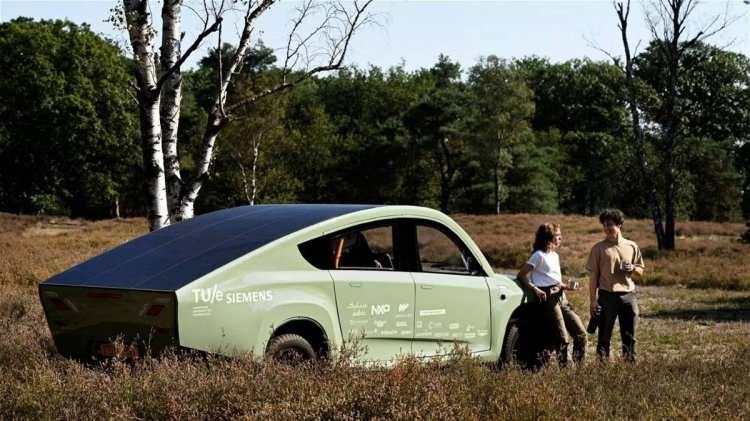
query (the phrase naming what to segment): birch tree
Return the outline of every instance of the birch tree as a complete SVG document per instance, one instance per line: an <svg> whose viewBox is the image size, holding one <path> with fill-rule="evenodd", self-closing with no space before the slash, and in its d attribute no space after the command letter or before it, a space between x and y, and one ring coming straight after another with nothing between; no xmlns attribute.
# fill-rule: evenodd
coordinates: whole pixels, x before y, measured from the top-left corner
<svg viewBox="0 0 750 421"><path fill-rule="evenodd" d="M373 20L367 9L373 0L355 1L351 3L336 1L320 3L313 0L304 0L297 9L287 37L280 80L274 85L241 97L234 91L235 80L255 39L258 18L271 8L278 0L205 0L198 4L187 4L180 0L164 0L162 7L161 45L157 56L154 42L156 34L151 15L151 3L147 0L123 0L121 17L117 20L127 29L135 63L135 86L140 116L140 128L147 193L147 210L150 229L155 230L193 216L195 202L211 173L211 165L219 133L242 109L267 97L289 89L318 73L336 70L342 67L353 36L364 25ZM177 145L182 81L181 68L187 58L210 36L215 37L221 48L224 19L239 11L241 15L239 43L226 64L219 56L215 94L202 135L202 146L195 173L189 176L181 171ZM185 36L181 29L182 13L186 8L201 18L203 27L186 49L182 49Z"/></svg>

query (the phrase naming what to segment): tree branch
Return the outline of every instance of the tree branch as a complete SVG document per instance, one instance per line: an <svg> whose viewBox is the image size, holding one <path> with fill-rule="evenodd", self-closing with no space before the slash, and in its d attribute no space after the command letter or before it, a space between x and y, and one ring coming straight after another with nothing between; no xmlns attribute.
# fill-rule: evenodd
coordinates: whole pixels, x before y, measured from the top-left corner
<svg viewBox="0 0 750 421"><path fill-rule="evenodd" d="M244 98L236 103L226 107L227 115L240 108L254 103L268 96L288 89L318 73L340 69L342 66L351 39L356 31L365 23L369 21L369 17L364 14L366 10L373 0L368 0L360 6L355 0L354 5L355 8L352 14L342 8L340 4L336 10L340 13L344 13L346 20L346 28L342 31L342 35L337 41L333 43L328 62L305 71L291 81L286 81L286 75L281 82L274 86L249 97Z"/></svg>
<svg viewBox="0 0 750 421"><path fill-rule="evenodd" d="M187 59L199 46L203 39L212 33L218 30L223 19L223 18L219 16L210 27L207 28L201 33L180 58L171 68L160 77L156 84L155 91L160 92L161 88L170 75L179 69L181 66Z"/></svg>

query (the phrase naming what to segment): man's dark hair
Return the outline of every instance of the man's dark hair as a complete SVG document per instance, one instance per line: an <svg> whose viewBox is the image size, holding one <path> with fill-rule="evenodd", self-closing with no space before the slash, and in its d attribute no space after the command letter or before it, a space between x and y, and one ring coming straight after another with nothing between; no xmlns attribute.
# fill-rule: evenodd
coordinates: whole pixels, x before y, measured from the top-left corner
<svg viewBox="0 0 750 421"><path fill-rule="evenodd" d="M607 221L612 222L621 227L624 223L625 218L623 212L618 209L604 209L599 216L600 223L603 224Z"/></svg>

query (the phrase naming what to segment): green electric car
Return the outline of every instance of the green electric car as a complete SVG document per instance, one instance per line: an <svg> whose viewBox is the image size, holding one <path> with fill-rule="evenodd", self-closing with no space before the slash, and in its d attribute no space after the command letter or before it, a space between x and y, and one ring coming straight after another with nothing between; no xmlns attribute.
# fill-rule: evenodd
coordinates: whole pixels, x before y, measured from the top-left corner
<svg viewBox="0 0 750 421"><path fill-rule="evenodd" d="M363 361L389 361L404 355L431 357L449 352L457 342L485 361L495 362L510 358L519 327L516 323L525 301L522 289L513 278L495 273L475 243L453 219L430 208L407 206L340 205L265 205L233 208L206 214L139 237L55 276L40 285L40 298L59 353L73 358L107 357L116 352L113 341L129 344L128 355L135 356L173 346L229 355L248 352L259 357L316 359L330 356L351 339L364 351L357 357Z"/></svg>

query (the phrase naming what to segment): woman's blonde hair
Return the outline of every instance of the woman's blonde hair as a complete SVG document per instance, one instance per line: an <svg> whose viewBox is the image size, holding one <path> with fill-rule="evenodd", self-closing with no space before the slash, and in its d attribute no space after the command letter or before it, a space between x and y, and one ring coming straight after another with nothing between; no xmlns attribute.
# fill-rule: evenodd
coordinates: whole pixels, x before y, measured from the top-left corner
<svg viewBox="0 0 750 421"><path fill-rule="evenodd" d="M550 243L554 240L554 236L555 232L560 228L560 224L544 223L538 227L535 235L535 239L533 245L533 250L534 252L539 250L546 251Z"/></svg>

